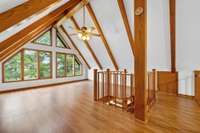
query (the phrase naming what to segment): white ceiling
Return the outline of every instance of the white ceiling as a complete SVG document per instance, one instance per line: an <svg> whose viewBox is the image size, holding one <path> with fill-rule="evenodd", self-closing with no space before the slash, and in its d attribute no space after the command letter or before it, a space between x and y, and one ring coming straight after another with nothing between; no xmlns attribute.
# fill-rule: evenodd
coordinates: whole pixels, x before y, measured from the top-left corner
<svg viewBox="0 0 200 133"><path fill-rule="evenodd" d="M104 34L113 54L116 61L120 69L124 69L126 68L129 72L133 72L134 64L134 57L132 53L128 38L123 21L118 5L117 0L90 0L90 3L94 11L98 21L99 22ZM169 53L169 28L168 23L168 19L165 19L168 12L166 2L165 0L161 0L159 3L153 0L149 0L148 3L148 65L151 68L164 68L170 65ZM46 15L65 3L70 0L61 0L60 2L41 13L40 14L31 16L31 17L1 33L0 34L0 42L6 39ZM94 37L88 42L95 53L103 68L114 68L111 60L103 43L101 39L96 37ZM98 67L90 52L82 41L77 37L73 35L72 39L75 43L89 64L93 68L98 68ZM124 0L124 2L132 33L134 33L134 4L133 0ZM82 25L82 9L74 15L74 17L81 28ZM70 34L74 32L68 27L73 25L70 20L66 20L63 24L65 28ZM86 26L94 26L94 25L88 13L86 15L87 19ZM11 0L1 0L0 5L0 9L4 2L7 4L11 2ZM20 0L16 2L19 2L23 0Z"/></svg>
<svg viewBox="0 0 200 133"><path fill-rule="evenodd" d="M22 4L28 1L29 0L1 0L0 3L0 13L2 13L10 9Z"/></svg>

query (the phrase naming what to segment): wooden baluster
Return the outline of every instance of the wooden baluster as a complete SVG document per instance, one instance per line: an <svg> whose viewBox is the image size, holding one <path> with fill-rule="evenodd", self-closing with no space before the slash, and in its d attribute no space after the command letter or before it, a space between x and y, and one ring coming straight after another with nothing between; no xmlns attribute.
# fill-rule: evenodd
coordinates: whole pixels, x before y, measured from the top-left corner
<svg viewBox="0 0 200 133"><path fill-rule="evenodd" d="M100 92L100 81L101 83L100 78L100 73L98 71L97 75L98 75L97 81L98 79L97 86L97 100L101 99L100 98L100 94L99 96Z"/></svg>
<svg viewBox="0 0 200 133"><path fill-rule="evenodd" d="M103 103L105 98L104 95L105 84L104 81L104 74L106 73L102 72L102 93Z"/></svg>
<svg viewBox="0 0 200 133"><path fill-rule="evenodd" d="M97 95L98 91L97 93L98 88L97 83L98 85L97 73L97 69L94 69L93 74L93 78L94 78L93 82L94 92L94 100L97 101L98 100Z"/></svg>
<svg viewBox="0 0 200 133"><path fill-rule="evenodd" d="M115 76L114 80L115 79L114 83L115 87L114 86L115 93L114 91L115 95L115 106L117 101L116 98L117 100L118 90L118 75L115 71L114 73L114 78Z"/></svg>
<svg viewBox="0 0 200 133"><path fill-rule="evenodd" d="M153 79L154 83L153 87L154 87L153 93L154 97L154 100L156 100L156 96L157 86L157 73L156 69L153 69Z"/></svg>
<svg viewBox="0 0 200 133"><path fill-rule="evenodd" d="M109 100L110 98L110 69L107 69L106 72L106 91L107 95L106 93L107 99L105 100Z"/></svg>
<svg viewBox="0 0 200 133"><path fill-rule="evenodd" d="M125 68L121 75L122 79L122 101L123 99L122 103L124 109L125 108L127 107L126 103L127 105L126 94L126 75L127 71Z"/></svg>

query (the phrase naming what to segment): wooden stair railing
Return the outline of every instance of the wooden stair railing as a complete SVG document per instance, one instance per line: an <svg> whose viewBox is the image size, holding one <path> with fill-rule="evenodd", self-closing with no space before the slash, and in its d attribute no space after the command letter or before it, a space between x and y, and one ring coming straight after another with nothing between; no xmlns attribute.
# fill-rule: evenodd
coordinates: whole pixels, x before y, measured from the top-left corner
<svg viewBox="0 0 200 133"><path fill-rule="evenodd" d="M106 71L99 71L96 69L94 69L94 100L97 101L101 101L106 104L111 105L122 108L124 110L126 110L132 112L134 111L134 104L135 86L134 75L132 74L127 73L126 69L123 70L125 71L110 71L110 69L106 69ZM155 102L156 98L157 77L157 73L155 69L153 71L148 73L148 90L147 105L149 109Z"/></svg>

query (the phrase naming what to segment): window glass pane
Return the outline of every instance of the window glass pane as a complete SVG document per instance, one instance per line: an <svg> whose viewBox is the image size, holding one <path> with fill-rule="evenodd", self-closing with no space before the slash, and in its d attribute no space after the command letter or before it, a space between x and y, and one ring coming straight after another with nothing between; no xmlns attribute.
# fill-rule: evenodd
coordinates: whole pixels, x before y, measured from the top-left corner
<svg viewBox="0 0 200 133"><path fill-rule="evenodd" d="M60 37L57 36L57 39L56 46L61 48L65 48L65 46L63 42L60 38Z"/></svg>
<svg viewBox="0 0 200 133"><path fill-rule="evenodd" d="M41 80L43 78L50 78L51 76L51 53L49 52L39 52L39 58L40 62L39 60L40 66L39 65L40 69L40 76Z"/></svg>
<svg viewBox="0 0 200 133"><path fill-rule="evenodd" d="M62 54L58 53L57 56L57 76L60 77L64 77L65 75L65 54Z"/></svg>
<svg viewBox="0 0 200 133"><path fill-rule="evenodd" d="M80 76L82 73L81 68L81 64L77 57L75 57L75 65L74 63L75 67L74 65L75 72L75 76Z"/></svg>
<svg viewBox="0 0 200 133"><path fill-rule="evenodd" d="M74 76L74 55L67 55L66 57L67 71L67 76Z"/></svg>
<svg viewBox="0 0 200 133"><path fill-rule="evenodd" d="M24 79L26 80L37 79L38 77L38 66L37 55L37 51L29 50L25 50L24 53Z"/></svg>
<svg viewBox="0 0 200 133"><path fill-rule="evenodd" d="M4 64L4 80L7 81L14 81L21 80L21 52L17 54L9 60Z"/></svg>
<svg viewBox="0 0 200 133"><path fill-rule="evenodd" d="M34 43L43 45L47 45L50 46L51 44L51 31L48 31L34 41Z"/></svg>

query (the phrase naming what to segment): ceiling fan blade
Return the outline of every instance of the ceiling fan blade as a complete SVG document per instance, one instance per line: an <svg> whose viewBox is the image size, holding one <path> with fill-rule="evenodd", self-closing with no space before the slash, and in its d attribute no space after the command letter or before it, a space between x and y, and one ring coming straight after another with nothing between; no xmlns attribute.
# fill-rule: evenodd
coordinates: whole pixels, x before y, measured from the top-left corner
<svg viewBox="0 0 200 133"><path fill-rule="evenodd" d="M88 31L91 32L96 30L96 28L92 26L88 28Z"/></svg>
<svg viewBox="0 0 200 133"><path fill-rule="evenodd" d="M79 32L82 31L78 29L71 26L68 27L68 28L75 31L75 32Z"/></svg>
<svg viewBox="0 0 200 133"><path fill-rule="evenodd" d="M101 36L97 33L89 32L87 33L93 36L99 36L97 37Z"/></svg>
<svg viewBox="0 0 200 133"><path fill-rule="evenodd" d="M74 36L78 34L76 33L73 33L69 34L69 36Z"/></svg>

